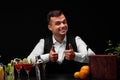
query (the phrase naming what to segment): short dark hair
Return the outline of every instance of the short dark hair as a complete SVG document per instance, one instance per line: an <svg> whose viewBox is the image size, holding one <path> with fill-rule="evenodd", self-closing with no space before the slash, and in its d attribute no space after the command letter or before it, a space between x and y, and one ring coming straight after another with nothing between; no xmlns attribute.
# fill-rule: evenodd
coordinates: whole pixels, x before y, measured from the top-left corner
<svg viewBox="0 0 120 80"><path fill-rule="evenodd" d="M60 10L53 10L49 12L47 16L47 21L49 25L50 19L52 17L57 17L61 15L62 14L64 13Z"/></svg>

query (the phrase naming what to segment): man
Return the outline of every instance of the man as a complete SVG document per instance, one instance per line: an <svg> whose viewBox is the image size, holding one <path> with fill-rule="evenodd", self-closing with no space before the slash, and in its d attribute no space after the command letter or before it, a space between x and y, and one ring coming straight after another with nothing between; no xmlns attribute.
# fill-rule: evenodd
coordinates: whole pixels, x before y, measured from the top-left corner
<svg viewBox="0 0 120 80"><path fill-rule="evenodd" d="M80 69L80 64L84 63L88 63L89 61L89 60L88 56L91 55L95 55L95 54L86 44L79 36L74 36L76 37L67 34L68 28L67 20L63 12L59 10L52 10L54 11L50 11L47 16L48 24L48 28L52 33L53 35L49 37L44 39L40 39L40 40L31 53L28 57L28 60L32 59L34 63L36 61L35 58L35 56L40 56L40 57L46 64L46 72L75 72L75 71Z"/></svg>

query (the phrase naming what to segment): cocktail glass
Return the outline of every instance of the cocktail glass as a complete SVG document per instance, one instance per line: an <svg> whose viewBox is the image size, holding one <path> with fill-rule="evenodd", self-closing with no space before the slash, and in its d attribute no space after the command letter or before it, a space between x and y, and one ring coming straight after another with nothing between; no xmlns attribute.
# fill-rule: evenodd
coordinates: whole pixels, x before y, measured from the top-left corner
<svg viewBox="0 0 120 80"><path fill-rule="evenodd" d="M22 68L22 63L20 62L16 62L15 64L14 62L14 66L18 74L18 76L17 80L21 80L20 76L20 72Z"/></svg>
<svg viewBox="0 0 120 80"><path fill-rule="evenodd" d="M27 63L23 63L24 70L25 70L28 76L28 79L26 80L30 80L29 73L31 69L33 66L33 64Z"/></svg>

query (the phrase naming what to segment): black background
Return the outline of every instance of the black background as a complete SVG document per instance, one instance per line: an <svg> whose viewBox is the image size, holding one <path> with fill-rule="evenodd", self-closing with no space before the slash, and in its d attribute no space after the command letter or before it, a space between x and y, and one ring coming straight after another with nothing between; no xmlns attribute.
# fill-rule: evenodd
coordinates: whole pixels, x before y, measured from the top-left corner
<svg viewBox="0 0 120 80"><path fill-rule="evenodd" d="M80 36L90 47L96 54L101 54L105 53L104 50L105 50L107 46L106 41L111 40L115 43L118 43L120 39L119 34L120 33L118 27L119 27L117 19L119 19L118 16L117 2L101 1L64 1L52 0L48 0L44 2L40 2L35 4L25 4L23 5L27 7L26 8L22 8L12 7L12 8L8 6L7 8L0 8L0 54L2 55L0 63L1 62L3 62L5 64L9 62L10 62L10 60L16 58L14 57L18 57L23 58L28 56L40 39L41 38L45 37L50 35L51 33L47 28L46 16L49 10L56 9L60 9L64 11L68 21L69 27L69 32L72 34ZM36 8L30 8L34 6Z"/></svg>

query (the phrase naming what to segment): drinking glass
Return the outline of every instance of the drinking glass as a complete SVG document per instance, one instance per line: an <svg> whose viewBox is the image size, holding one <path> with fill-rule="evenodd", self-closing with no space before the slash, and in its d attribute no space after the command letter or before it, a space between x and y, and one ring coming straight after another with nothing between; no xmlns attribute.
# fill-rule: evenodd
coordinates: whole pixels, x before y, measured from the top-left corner
<svg viewBox="0 0 120 80"><path fill-rule="evenodd" d="M16 59L14 63L14 66L18 74L17 80L21 80L20 76L20 72L22 68L22 61L20 59Z"/></svg>
<svg viewBox="0 0 120 80"><path fill-rule="evenodd" d="M26 71L28 77L27 80L30 80L29 73L30 71L33 66L33 64L29 63L23 63L24 70Z"/></svg>

